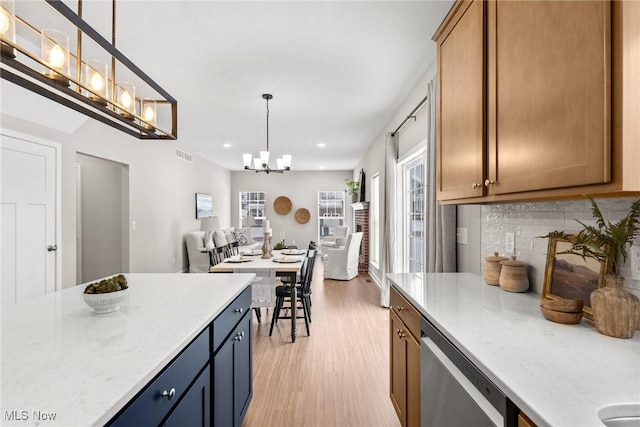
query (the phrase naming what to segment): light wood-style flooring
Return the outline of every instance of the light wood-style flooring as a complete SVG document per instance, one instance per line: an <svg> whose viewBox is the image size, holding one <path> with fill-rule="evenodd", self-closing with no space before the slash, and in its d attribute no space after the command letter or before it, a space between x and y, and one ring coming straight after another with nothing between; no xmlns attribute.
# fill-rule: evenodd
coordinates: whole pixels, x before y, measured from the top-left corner
<svg viewBox="0 0 640 427"><path fill-rule="evenodd" d="M290 341L290 320L280 320L269 338L270 311L262 310L262 325L253 317L253 397L243 427L288 426L336 427L341 426L396 427L400 425L389 397L389 311L380 306L380 289L365 273L350 281L322 280L322 261L318 257L312 284L312 313L311 334L308 338L302 318L297 323L298 334L295 344Z"/></svg>

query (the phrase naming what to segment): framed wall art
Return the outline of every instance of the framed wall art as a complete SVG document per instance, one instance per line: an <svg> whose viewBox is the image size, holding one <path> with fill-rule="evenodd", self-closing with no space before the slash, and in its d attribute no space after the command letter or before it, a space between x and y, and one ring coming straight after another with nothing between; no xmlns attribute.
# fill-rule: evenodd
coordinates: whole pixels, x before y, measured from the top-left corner
<svg viewBox="0 0 640 427"><path fill-rule="evenodd" d="M546 265L542 297L544 299L569 299L584 300L583 312L585 317L593 320L593 313L590 298L590 293L604 285L604 279L607 268L605 264L590 258L583 259L580 255L562 253L569 249L575 239L575 235L566 235L562 237L558 236L549 237Z"/></svg>
<svg viewBox="0 0 640 427"><path fill-rule="evenodd" d="M212 196L209 194L199 193L195 193L195 203L196 219L204 218L213 216L213 209Z"/></svg>

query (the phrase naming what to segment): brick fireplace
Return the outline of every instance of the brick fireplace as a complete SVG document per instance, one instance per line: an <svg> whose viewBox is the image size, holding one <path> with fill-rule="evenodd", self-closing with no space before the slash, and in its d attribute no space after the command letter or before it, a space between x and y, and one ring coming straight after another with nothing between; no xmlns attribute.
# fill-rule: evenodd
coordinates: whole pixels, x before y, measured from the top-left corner
<svg viewBox="0 0 640 427"><path fill-rule="evenodd" d="M363 232L362 243L360 249L358 271L361 272L368 272L369 258L369 202L360 202L351 205L353 210L354 219L353 223L355 232Z"/></svg>

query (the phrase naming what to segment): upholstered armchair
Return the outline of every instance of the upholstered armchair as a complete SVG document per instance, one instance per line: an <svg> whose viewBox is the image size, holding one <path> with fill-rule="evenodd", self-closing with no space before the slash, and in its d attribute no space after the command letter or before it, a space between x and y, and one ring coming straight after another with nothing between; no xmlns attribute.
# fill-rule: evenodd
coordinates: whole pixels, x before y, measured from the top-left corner
<svg viewBox="0 0 640 427"><path fill-rule="evenodd" d="M320 241L320 246L324 248L339 248L345 246L347 238L350 228L347 226L335 226L333 236L329 237Z"/></svg>
<svg viewBox="0 0 640 427"><path fill-rule="evenodd" d="M210 258L204 241L205 235L205 231L196 231L185 234L185 240L189 264L189 273L208 273L210 266Z"/></svg>
<svg viewBox="0 0 640 427"><path fill-rule="evenodd" d="M323 258L324 264L324 278L338 280L350 280L356 277L358 273L359 253L363 235L362 231L348 235L344 247L336 249L332 248L327 249L326 257Z"/></svg>

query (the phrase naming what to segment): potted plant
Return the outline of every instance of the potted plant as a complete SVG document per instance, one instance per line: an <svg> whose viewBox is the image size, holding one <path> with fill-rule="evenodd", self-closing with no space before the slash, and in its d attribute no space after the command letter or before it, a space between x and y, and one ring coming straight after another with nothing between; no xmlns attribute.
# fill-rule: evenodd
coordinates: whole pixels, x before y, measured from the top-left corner
<svg viewBox="0 0 640 427"><path fill-rule="evenodd" d="M347 186L347 190L346 191L352 196L352 200L353 204L358 202L359 194L360 183L358 181L354 181L349 179L345 179L345 182Z"/></svg>
<svg viewBox="0 0 640 427"><path fill-rule="evenodd" d="M633 202L627 215L619 221L614 223L605 220L596 202L591 197L587 196L591 202L592 208L592 214L596 221L596 225L588 225L581 221L575 220L584 227L577 235L569 249L563 252L580 256L584 259L591 258L605 264L608 270L605 288L595 290L591 295L591 303L593 310L596 329L606 335L622 338L631 338L634 333L640 313L640 302L638 298L624 290L624 278L619 276L620 265L625 262L628 256L627 247L631 245L640 232L640 199ZM544 237L568 237L563 231L554 231Z"/></svg>

